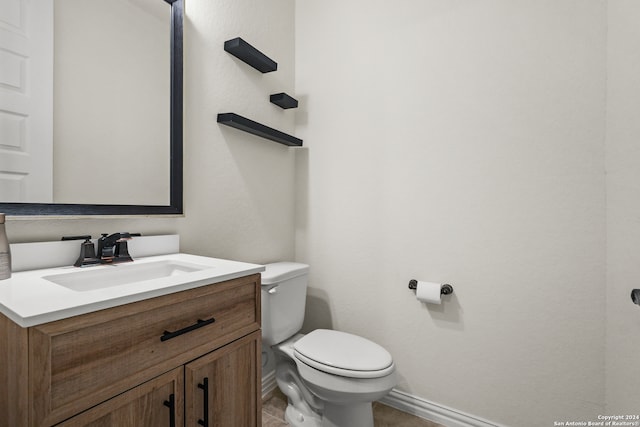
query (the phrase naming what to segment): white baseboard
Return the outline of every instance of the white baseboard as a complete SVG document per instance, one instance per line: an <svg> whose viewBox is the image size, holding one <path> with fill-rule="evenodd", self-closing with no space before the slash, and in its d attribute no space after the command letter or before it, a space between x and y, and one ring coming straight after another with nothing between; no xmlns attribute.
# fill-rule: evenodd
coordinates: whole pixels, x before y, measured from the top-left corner
<svg viewBox="0 0 640 427"><path fill-rule="evenodd" d="M395 389L393 389L389 394L380 400L380 402L397 409L442 425L448 427L504 427L504 426L462 412L409 394Z"/></svg>
<svg viewBox="0 0 640 427"><path fill-rule="evenodd" d="M277 386L275 374L275 370L273 370L263 375L262 380L262 398L264 399L271 391L275 390Z"/></svg>
<svg viewBox="0 0 640 427"><path fill-rule="evenodd" d="M380 402L399 410L442 425L448 427L506 427L462 412L409 394L395 389L393 389L389 394L380 400ZM271 371L263 375L262 382L262 396L263 398L277 387L275 376L275 371Z"/></svg>

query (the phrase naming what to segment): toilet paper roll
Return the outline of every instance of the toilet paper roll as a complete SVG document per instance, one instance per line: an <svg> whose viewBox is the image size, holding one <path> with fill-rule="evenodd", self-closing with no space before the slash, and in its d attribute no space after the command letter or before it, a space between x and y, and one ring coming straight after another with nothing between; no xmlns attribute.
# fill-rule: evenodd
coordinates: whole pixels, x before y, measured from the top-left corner
<svg viewBox="0 0 640 427"><path fill-rule="evenodd" d="M434 304L441 304L441 292L442 284L433 282L417 281L416 294L417 299L422 302Z"/></svg>

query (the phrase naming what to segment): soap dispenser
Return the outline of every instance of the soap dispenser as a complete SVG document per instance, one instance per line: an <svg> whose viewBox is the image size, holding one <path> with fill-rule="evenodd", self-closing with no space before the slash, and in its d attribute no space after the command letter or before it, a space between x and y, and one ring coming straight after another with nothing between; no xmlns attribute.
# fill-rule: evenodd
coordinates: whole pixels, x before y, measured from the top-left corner
<svg viewBox="0 0 640 427"><path fill-rule="evenodd" d="M5 214L0 212L0 280L7 279L11 277L11 257L10 248L5 228Z"/></svg>

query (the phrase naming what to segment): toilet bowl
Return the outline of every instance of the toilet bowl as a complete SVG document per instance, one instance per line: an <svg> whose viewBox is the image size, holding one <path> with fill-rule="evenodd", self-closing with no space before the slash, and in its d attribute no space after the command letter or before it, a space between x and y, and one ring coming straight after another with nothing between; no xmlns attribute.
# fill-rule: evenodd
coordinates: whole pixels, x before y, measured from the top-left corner
<svg viewBox="0 0 640 427"><path fill-rule="evenodd" d="M271 346L276 355L276 379L278 386L287 397L289 402L285 415L286 420L295 427L373 427L372 402L385 396L397 383L395 368L391 355L381 346L360 336L334 330L318 329L306 334L299 334L304 316L308 269L308 265L296 263L277 263L266 265L266 270L262 274L262 309L263 342Z"/></svg>

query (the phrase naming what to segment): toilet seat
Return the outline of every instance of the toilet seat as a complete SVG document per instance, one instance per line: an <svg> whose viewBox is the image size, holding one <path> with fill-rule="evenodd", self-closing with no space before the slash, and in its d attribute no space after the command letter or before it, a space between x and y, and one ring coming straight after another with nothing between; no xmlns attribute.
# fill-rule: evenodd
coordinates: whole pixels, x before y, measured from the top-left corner
<svg viewBox="0 0 640 427"><path fill-rule="evenodd" d="M360 336L333 330L317 329L296 341L294 345L294 356L300 361L314 368L327 373L352 378L379 378L388 375L395 370L391 355L381 346Z"/></svg>

